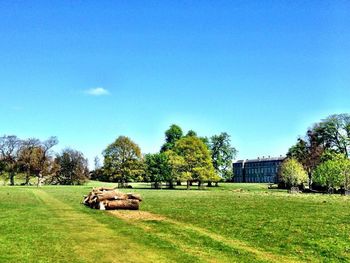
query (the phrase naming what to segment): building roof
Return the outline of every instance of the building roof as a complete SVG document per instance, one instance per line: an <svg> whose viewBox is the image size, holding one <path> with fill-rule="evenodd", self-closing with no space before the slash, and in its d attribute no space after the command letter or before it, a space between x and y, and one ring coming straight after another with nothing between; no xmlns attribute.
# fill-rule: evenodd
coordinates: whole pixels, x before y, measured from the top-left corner
<svg viewBox="0 0 350 263"><path fill-rule="evenodd" d="M266 157L254 159L238 160L235 162L233 163L244 163L242 162L247 163L254 162L271 161L282 161L287 157L281 156L279 157Z"/></svg>

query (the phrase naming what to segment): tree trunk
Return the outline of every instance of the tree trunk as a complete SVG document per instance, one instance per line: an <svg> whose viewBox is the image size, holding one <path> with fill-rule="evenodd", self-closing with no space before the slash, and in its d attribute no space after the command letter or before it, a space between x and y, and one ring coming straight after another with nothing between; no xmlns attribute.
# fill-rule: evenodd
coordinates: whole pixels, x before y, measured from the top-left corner
<svg viewBox="0 0 350 263"><path fill-rule="evenodd" d="M15 175L15 173L11 172L10 175L10 185L13 186L15 185L14 179Z"/></svg>
<svg viewBox="0 0 350 263"><path fill-rule="evenodd" d="M169 181L168 184L169 182L169 189L174 189L174 185L173 181Z"/></svg>
<svg viewBox="0 0 350 263"><path fill-rule="evenodd" d="M215 181L215 187L218 187L219 186L217 181L216 183Z"/></svg>
<svg viewBox="0 0 350 263"><path fill-rule="evenodd" d="M181 186L181 181L177 181L176 185L179 186Z"/></svg>
<svg viewBox="0 0 350 263"><path fill-rule="evenodd" d="M29 185L30 177L30 171L28 170L26 174L25 183L25 185Z"/></svg>
<svg viewBox="0 0 350 263"><path fill-rule="evenodd" d="M37 187L41 187L43 182L43 177L41 173L39 173L37 179L38 177L37 186Z"/></svg>
<svg viewBox="0 0 350 263"><path fill-rule="evenodd" d="M312 175L310 171L308 174L309 180L308 185L309 183L309 189L312 189Z"/></svg>
<svg viewBox="0 0 350 263"><path fill-rule="evenodd" d="M187 180L187 190L189 190L191 185L189 180L188 182Z"/></svg>
<svg viewBox="0 0 350 263"><path fill-rule="evenodd" d="M202 183L199 179L198 184L198 189L202 189L201 188Z"/></svg>
<svg viewBox="0 0 350 263"><path fill-rule="evenodd" d="M208 181L207 185L208 187L212 187L212 182L210 181Z"/></svg>
<svg viewBox="0 0 350 263"><path fill-rule="evenodd" d="M189 181L190 186L194 185L193 184L193 182L191 181Z"/></svg>

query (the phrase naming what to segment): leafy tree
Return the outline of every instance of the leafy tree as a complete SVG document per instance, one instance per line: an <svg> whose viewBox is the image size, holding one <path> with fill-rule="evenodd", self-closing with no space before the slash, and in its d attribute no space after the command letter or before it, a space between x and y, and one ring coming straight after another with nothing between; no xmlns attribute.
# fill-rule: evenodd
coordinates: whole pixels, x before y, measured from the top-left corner
<svg viewBox="0 0 350 263"><path fill-rule="evenodd" d="M171 173L167 155L164 153L157 153L153 154L146 154L144 160L145 160L146 168L146 174L151 182L155 182L156 184L157 185L162 182L166 181L172 183Z"/></svg>
<svg viewBox="0 0 350 263"><path fill-rule="evenodd" d="M9 174L10 180L10 185L14 185L14 180L18 167L18 153L21 145L21 141L18 137L13 135L8 136L4 135L6 136L0 137L0 160L2 164L3 170Z"/></svg>
<svg viewBox="0 0 350 263"><path fill-rule="evenodd" d="M67 185L71 185L82 184L88 180L89 176L88 161L81 152L71 149L66 149L62 151L62 153L57 155L55 159L55 164L57 165L58 169L55 176L54 175L54 180L56 184Z"/></svg>
<svg viewBox="0 0 350 263"><path fill-rule="evenodd" d="M90 171L90 178L91 180L108 181L113 181L106 175L105 175L103 167L101 164L100 159L98 156L95 156L94 161L94 170Z"/></svg>
<svg viewBox="0 0 350 263"><path fill-rule="evenodd" d="M57 137L51 136L53 137L49 137L46 141L40 142L40 144L33 152L35 163L34 169L34 174L37 178L37 187L41 186L44 181L45 176L49 175L51 172L52 167L53 169L53 159L52 154L53 156L52 148L59 143Z"/></svg>
<svg viewBox="0 0 350 263"><path fill-rule="evenodd" d="M302 164L309 177L309 187L312 183L312 178L313 172L316 167L321 161L321 157L325 149L320 140L319 137L318 131L310 129L312 130L308 130L307 134L304 139L300 138L298 139L297 143L288 150L287 157L295 159Z"/></svg>
<svg viewBox="0 0 350 263"><path fill-rule="evenodd" d="M343 154L332 153L328 152L324 158L328 159L316 167L314 174L314 181L320 185L328 188L329 189L333 189L342 188L349 189L350 183L350 160Z"/></svg>
<svg viewBox="0 0 350 263"><path fill-rule="evenodd" d="M202 137L198 136L196 132L192 130L189 130L186 135L186 137L195 136L193 137L198 137L208 148L209 150L210 148L210 142L208 138L209 137L204 136L206 137Z"/></svg>
<svg viewBox="0 0 350 263"><path fill-rule="evenodd" d="M186 135L187 137L190 136L196 136L197 138L197 133L195 131L191 130L189 130Z"/></svg>
<svg viewBox="0 0 350 263"><path fill-rule="evenodd" d="M211 156L214 168L219 175L223 178L227 179L231 179L233 175L233 171L232 162L236 155L237 151L234 147L231 146L230 136L226 132L220 133L222 134L212 136L210 139L210 146Z"/></svg>
<svg viewBox="0 0 350 263"><path fill-rule="evenodd" d="M208 137L204 136L205 137L199 137L200 140L206 145L209 150L210 150L210 141Z"/></svg>
<svg viewBox="0 0 350 263"><path fill-rule="evenodd" d="M164 152L168 150L172 150L174 148L176 141L183 137L183 132L181 128L177 125L174 124L170 126L170 127L165 133L165 141L166 141L161 148L161 152Z"/></svg>
<svg viewBox="0 0 350 263"><path fill-rule="evenodd" d="M216 173L213 166L209 151L205 144L199 138L192 136L188 137L184 137L177 141L174 148L174 152L180 156L183 157L184 161L183 173L187 175L190 179L189 180L198 181L200 185L202 181L216 181L220 179Z"/></svg>
<svg viewBox="0 0 350 263"><path fill-rule="evenodd" d="M190 180L191 179L191 175L187 172L185 171L186 165L185 159L181 156L175 153L174 151L169 150L164 153L167 157L168 159L168 163L170 174L170 178L172 178L172 181L176 181L181 183L181 182Z"/></svg>
<svg viewBox="0 0 350 263"><path fill-rule="evenodd" d="M347 157L349 157L350 145L350 114L336 114L330 116L323 120L318 124L314 125L313 130L318 133L318 138L322 143L326 149L332 149L338 152L343 154Z"/></svg>
<svg viewBox="0 0 350 263"><path fill-rule="evenodd" d="M288 186L296 186L300 185L304 183L307 183L308 179L307 175L302 165L295 159L291 158L284 161L281 166L280 171L281 180Z"/></svg>
<svg viewBox="0 0 350 263"><path fill-rule="evenodd" d="M19 151L18 156L18 161L20 168L26 175L25 180L25 184L28 185L31 177L34 172L35 169L39 162L38 159L38 154L36 154L41 143L39 139L33 138L32 138L22 141Z"/></svg>
<svg viewBox="0 0 350 263"><path fill-rule="evenodd" d="M95 156L94 161L94 166L95 170L98 169L102 168L101 167L101 162L99 157L97 156Z"/></svg>
<svg viewBox="0 0 350 263"><path fill-rule="evenodd" d="M104 161L104 167L103 165L104 172L111 180L120 182L125 183L136 178L143 173L143 169L141 157L141 151L140 147L129 138L124 136L120 136L103 151Z"/></svg>
<svg viewBox="0 0 350 263"><path fill-rule="evenodd" d="M336 114L328 117L320 122L315 124L312 128L307 131L305 138L299 138L297 143L288 150L287 157L294 158L304 165L304 169L307 171L309 178L310 187L313 181L313 173L316 167L323 161L321 157L325 151L341 153L348 157L349 157L350 143L350 114Z"/></svg>

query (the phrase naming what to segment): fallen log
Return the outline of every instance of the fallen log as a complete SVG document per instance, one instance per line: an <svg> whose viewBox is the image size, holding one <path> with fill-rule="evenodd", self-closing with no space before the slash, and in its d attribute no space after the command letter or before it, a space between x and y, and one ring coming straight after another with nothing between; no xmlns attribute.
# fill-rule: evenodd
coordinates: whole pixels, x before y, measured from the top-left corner
<svg viewBox="0 0 350 263"><path fill-rule="evenodd" d="M108 210L123 209L134 210L138 210L139 208L139 200L132 199L128 199L126 200L119 200L107 201L105 207Z"/></svg>
<svg viewBox="0 0 350 263"><path fill-rule="evenodd" d="M97 201L100 202L106 200L112 200L110 199L119 200L124 200L128 199L128 195L123 193L119 192L112 190L114 191L106 191L100 194L97 194Z"/></svg>
<svg viewBox="0 0 350 263"><path fill-rule="evenodd" d="M107 191L111 191L117 189L114 187L99 187L92 189L96 191L102 191L100 192Z"/></svg>
<svg viewBox="0 0 350 263"><path fill-rule="evenodd" d="M101 187L93 188L89 194L84 196L83 200L83 204L90 207L90 208L104 210L122 209L137 210L139 209L139 204L142 200L141 196L137 194L131 193L126 194L118 191L113 188Z"/></svg>
<svg viewBox="0 0 350 263"><path fill-rule="evenodd" d="M137 200L142 201L142 199L140 195L139 194L127 193L128 199L133 199Z"/></svg>

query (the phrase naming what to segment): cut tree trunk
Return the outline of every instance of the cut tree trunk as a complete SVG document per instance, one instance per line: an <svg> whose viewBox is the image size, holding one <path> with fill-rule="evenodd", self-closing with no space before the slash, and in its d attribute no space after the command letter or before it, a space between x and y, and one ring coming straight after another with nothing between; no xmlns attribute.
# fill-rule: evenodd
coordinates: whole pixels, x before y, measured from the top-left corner
<svg viewBox="0 0 350 263"><path fill-rule="evenodd" d="M118 191L113 188L100 187L92 190L88 195L84 196L83 203L91 208L102 210L124 209L135 210L139 209L139 204L142 200L141 196L137 194L129 193L126 194Z"/></svg>
<svg viewBox="0 0 350 263"><path fill-rule="evenodd" d="M106 210L125 209L132 210L138 210L139 208L139 201L135 199L130 199L126 200L120 200L106 201L106 202L105 206Z"/></svg>
<svg viewBox="0 0 350 263"><path fill-rule="evenodd" d="M106 191L100 194L97 194L97 201L100 202L106 200L124 200L128 199L128 195L123 193L117 192L114 190L110 191Z"/></svg>
<svg viewBox="0 0 350 263"><path fill-rule="evenodd" d="M133 199L137 200L142 201L142 200L141 196L137 194L127 193L128 199Z"/></svg>

